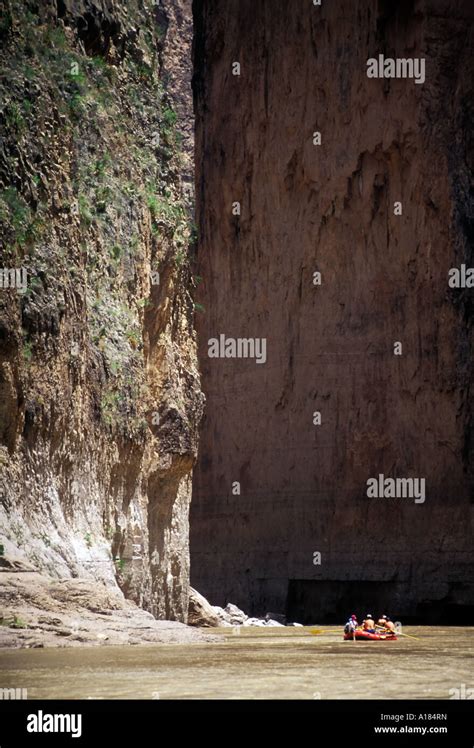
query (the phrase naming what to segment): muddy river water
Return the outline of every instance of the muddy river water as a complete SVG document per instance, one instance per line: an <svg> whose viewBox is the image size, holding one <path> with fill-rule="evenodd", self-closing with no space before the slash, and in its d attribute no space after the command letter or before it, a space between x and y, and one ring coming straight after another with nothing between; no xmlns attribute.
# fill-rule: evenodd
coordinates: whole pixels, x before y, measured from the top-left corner
<svg viewBox="0 0 474 748"><path fill-rule="evenodd" d="M9 650L0 651L0 688L26 688L28 698L153 699L347 699L370 698L384 699L415 698L447 699L474 697L473 649L473 628L408 627L402 630L409 635L394 642L345 642L332 628L322 626L317 630L325 632L314 636L309 628L250 628L214 630L219 638L217 642L192 644L169 644L146 646Z"/></svg>

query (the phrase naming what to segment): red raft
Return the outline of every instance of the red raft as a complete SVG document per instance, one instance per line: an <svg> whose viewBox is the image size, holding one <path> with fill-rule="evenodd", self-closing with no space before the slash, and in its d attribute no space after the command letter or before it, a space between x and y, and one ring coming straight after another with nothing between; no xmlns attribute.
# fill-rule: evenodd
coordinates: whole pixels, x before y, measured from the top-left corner
<svg viewBox="0 0 474 748"><path fill-rule="evenodd" d="M395 633L373 633L366 631L361 630L357 630L352 633L344 633L343 637L345 641L346 640L367 641L393 641L398 639Z"/></svg>

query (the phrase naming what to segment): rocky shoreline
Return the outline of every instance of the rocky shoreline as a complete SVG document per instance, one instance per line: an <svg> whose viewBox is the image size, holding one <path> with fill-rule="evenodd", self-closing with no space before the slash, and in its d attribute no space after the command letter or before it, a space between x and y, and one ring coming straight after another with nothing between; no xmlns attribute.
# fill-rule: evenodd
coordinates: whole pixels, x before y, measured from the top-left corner
<svg viewBox="0 0 474 748"><path fill-rule="evenodd" d="M119 589L114 590L102 583L92 579L67 578L53 580L23 565L13 570L2 570L0 574L0 598L2 605L0 612L0 648L32 648L55 647L147 645L162 643L186 643L216 641L216 637L176 621L156 620L152 614L140 608L124 597Z"/></svg>
<svg viewBox="0 0 474 748"><path fill-rule="evenodd" d="M100 581L84 578L49 578L24 561L3 559L3 564L0 568L0 648L25 648L144 645L148 644L210 642L221 640L215 635L201 630L215 628L301 626L297 623L286 623L284 616L277 614L268 614L263 618L249 617L234 604L228 603L225 608L213 606L194 589L190 588L188 619L187 624L175 621L158 620L151 614L125 598L120 589L114 589Z"/></svg>
<svg viewBox="0 0 474 748"><path fill-rule="evenodd" d="M302 626L302 624L294 622L287 622L285 616L281 614L267 613L263 618L247 616L244 612L232 603L228 603L225 608L211 605L201 594L191 587L190 590L188 616L188 624L193 626L206 627L236 627L243 626L247 627L254 626L278 627L293 626Z"/></svg>

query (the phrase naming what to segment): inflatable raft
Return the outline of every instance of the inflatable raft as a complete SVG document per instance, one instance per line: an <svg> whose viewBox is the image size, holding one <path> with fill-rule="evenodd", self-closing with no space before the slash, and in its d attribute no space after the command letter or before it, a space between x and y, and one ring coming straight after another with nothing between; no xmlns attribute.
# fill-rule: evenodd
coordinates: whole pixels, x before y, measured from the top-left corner
<svg viewBox="0 0 474 748"><path fill-rule="evenodd" d="M344 633L343 637L345 641L346 640L367 641L393 641L398 639L396 633L380 633L376 632L372 633L367 631L357 630L352 633Z"/></svg>

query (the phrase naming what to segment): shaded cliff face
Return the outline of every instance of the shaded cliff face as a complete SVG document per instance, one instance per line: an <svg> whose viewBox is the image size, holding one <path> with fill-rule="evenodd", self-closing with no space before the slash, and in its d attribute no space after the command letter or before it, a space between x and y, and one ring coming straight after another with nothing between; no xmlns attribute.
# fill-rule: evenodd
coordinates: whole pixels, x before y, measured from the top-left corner
<svg viewBox="0 0 474 748"><path fill-rule="evenodd" d="M275 609L299 620L347 615L348 606L389 606L393 614L429 619L461 620L473 606L471 531L472 441L470 415L472 290L448 287L449 268L472 264L473 215L472 210L472 44L468 2L322 2L321 8L309 2L202 0L194 2L195 42L196 175L201 286L198 337L206 404L191 515L192 584L214 603L234 602L257 615ZM368 78L366 61L381 54L391 58L426 58L426 81ZM209 338L266 338L268 360L260 366L251 358L208 358ZM426 479L426 498L367 498L367 479L378 476Z"/></svg>
<svg viewBox="0 0 474 748"><path fill-rule="evenodd" d="M150 1L61 0L41 3L8 1L0 30L2 41L0 187L1 267L27 274L26 288L12 287L10 274L0 290L0 562L7 567L16 558L51 576L91 577L121 588L127 596L159 617L186 619L189 575L188 513L202 399L196 360L189 247L193 232L191 202L185 188L191 177L192 134L188 119L193 116L190 83L191 6L186 0L165 0L159 7Z"/></svg>

